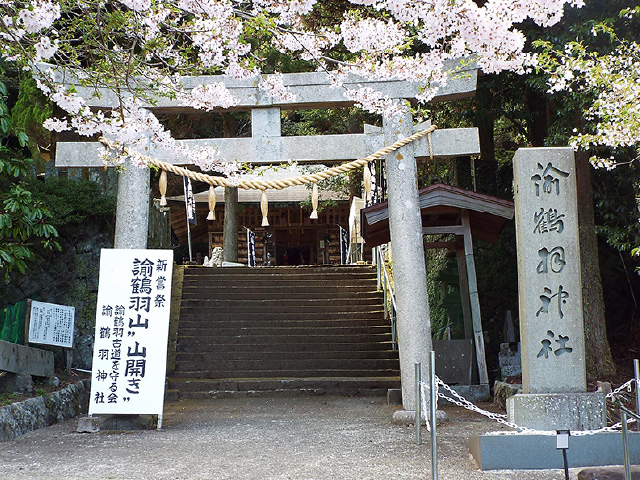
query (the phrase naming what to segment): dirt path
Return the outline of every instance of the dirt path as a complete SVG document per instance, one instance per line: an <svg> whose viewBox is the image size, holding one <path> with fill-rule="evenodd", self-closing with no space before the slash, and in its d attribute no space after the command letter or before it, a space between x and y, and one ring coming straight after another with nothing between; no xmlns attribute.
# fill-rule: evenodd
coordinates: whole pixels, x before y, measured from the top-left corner
<svg viewBox="0 0 640 480"><path fill-rule="evenodd" d="M431 473L429 440L426 431L424 444L417 447L413 428L392 426L390 420L394 407L387 406L381 398L319 397L276 399L255 398L181 401L165 405L164 430L90 434L75 434L77 420L72 420L28 434L0 445L0 479L158 479L256 480L295 479L306 480L429 479ZM536 480L565 478L560 470L480 472L468 453L467 438L470 434L499 430L499 425L455 407L444 407L451 420L439 427L439 478L444 480L507 479Z"/></svg>

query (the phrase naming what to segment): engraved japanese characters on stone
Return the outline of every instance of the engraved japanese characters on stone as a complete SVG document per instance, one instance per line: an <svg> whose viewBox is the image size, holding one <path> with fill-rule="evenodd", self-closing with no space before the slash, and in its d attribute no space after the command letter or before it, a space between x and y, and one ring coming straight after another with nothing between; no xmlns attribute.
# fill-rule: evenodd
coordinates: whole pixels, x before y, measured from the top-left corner
<svg viewBox="0 0 640 480"><path fill-rule="evenodd" d="M568 292L564 290L562 285L559 285L557 292L552 295L552 290L545 286L543 294L539 296L542 304L538 311L536 313L536 318L542 313L549 313L549 307L551 303L554 298L557 302L558 310L559 315L561 319L565 316L562 309L562 305L566 303L569 296Z"/></svg>
<svg viewBox="0 0 640 480"><path fill-rule="evenodd" d="M543 171L535 174L530 178L534 181L536 192L536 196L539 197L541 192L541 186L542 188L542 192L549 194L554 193L554 189L557 196L560 192L560 179L567 178L570 174L555 167L554 167L550 161L545 168L541 163L537 164L538 169Z"/></svg>
<svg viewBox="0 0 640 480"><path fill-rule="evenodd" d="M553 331L549 330L547 332L548 339L546 338L541 341L542 347L540 351L537 356L537 358L543 357L548 360L549 354L552 353L557 357L572 352L574 348L566 346L569 341L569 336L558 335L558 338L555 338L556 336ZM558 344L558 348L554 350L552 346L552 339Z"/></svg>
<svg viewBox="0 0 640 480"><path fill-rule="evenodd" d="M543 234L553 232L561 233L564 229L564 223L565 213L558 213L557 209L550 208L548 209L540 208L539 212L534 212L534 226L533 233Z"/></svg>
<svg viewBox="0 0 640 480"><path fill-rule="evenodd" d="M556 246L550 250L544 247L538 251L540 261L536 269L537 274L546 274L550 272L555 273L561 273L566 264L564 247L560 246Z"/></svg>

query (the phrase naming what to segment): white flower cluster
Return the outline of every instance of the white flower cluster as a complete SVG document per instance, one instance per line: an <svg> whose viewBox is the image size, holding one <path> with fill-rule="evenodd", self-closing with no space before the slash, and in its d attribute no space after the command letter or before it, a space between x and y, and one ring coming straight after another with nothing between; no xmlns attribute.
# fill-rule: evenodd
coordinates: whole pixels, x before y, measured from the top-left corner
<svg viewBox="0 0 640 480"><path fill-rule="evenodd" d="M228 108L235 105L237 101L221 81L216 83L196 86L187 94L182 94L181 97L186 103L196 108L210 111L216 108Z"/></svg>
<svg viewBox="0 0 640 480"><path fill-rule="evenodd" d="M47 0L35 0L26 8L20 10L18 17L20 23L28 33L36 33L51 27L54 21L60 18L61 13L60 6L57 2L51 2Z"/></svg>
<svg viewBox="0 0 640 480"><path fill-rule="evenodd" d="M258 85L258 88L279 101L284 102L288 102L295 101L295 95L289 91L288 91L283 82L283 78L281 74L263 75Z"/></svg>
<svg viewBox="0 0 640 480"><path fill-rule="evenodd" d="M370 87L365 87L357 90L347 90L344 94L346 98L355 102L357 106L371 112L380 114L390 118L406 112L407 106L386 96Z"/></svg>
<svg viewBox="0 0 640 480"><path fill-rule="evenodd" d="M150 9L151 5L151 0L120 0L120 3L135 11L142 12Z"/></svg>

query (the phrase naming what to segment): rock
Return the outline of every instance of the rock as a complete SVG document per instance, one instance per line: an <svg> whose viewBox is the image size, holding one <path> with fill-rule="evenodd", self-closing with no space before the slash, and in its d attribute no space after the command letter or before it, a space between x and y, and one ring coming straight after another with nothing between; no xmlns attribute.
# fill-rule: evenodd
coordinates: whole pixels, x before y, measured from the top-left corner
<svg viewBox="0 0 640 480"><path fill-rule="evenodd" d="M511 396L522 392L522 384L509 384L505 382L500 381L496 381L494 385L494 399L493 404L506 411L506 402L507 398Z"/></svg>
<svg viewBox="0 0 640 480"><path fill-rule="evenodd" d="M32 376L29 374L20 374L4 372L4 375L0 376L0 392L16 393L22 395L28 396L32 395L34 389Z"/></svg>
<svg viewBox="0 0 640 480"><path fill-rule="evenodd" d="M578 480L625 480L625 469L621 466L614 466L610 467L592 467L581 470L578 474ZM631 466L631 480L640 480L640 467L636 466Z"/></svg>
<svg viewBox="0 0 640 480"><path fill-rule="evenodd" d="M53 376L48 378L47 383L50 387L56 388L60 385L60 381L58 377L57 376Z"/></svg>
<svg viewBox="0 0 640 480"><path fill-rule="evenodd" d="M96 433L100 431L99 423L97 418L93 417L80 417L78 421L77 432L80 433Z"/></svg>

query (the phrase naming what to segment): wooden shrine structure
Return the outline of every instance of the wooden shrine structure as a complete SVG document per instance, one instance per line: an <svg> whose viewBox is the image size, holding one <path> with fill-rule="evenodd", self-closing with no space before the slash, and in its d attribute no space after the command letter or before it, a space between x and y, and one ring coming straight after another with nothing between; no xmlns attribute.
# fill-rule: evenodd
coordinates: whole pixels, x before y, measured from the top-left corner
<svg viewBox="0 0 640 480"><path fill-rule="evenodd" d="M488 380L475 264L473 250L473 239L495 243L499 234L506 222L514 217L514 202L447 185L435 184L419 190L419 201L424 235L456 236L454 240L426 242L424 248L445 248L456 252L465 336L465 339L474 341L480 383L487 384ZM390 241L388 202L382 202L361 210L361 223L362 235L370 249Z"/></svg>

